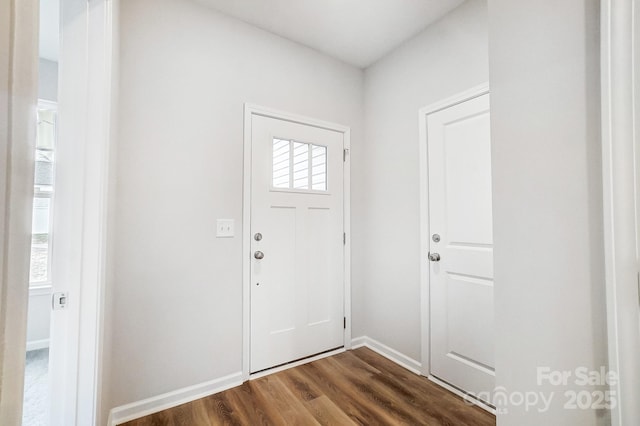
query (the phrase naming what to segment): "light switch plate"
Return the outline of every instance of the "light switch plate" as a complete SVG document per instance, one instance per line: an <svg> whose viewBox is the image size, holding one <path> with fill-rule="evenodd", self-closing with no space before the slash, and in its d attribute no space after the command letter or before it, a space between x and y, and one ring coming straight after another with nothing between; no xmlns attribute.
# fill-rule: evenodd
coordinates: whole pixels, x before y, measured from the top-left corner
<svg viewBox="0 0 640 426"><path fill-rule="evenodd" d="M234 237L234 219L217 219L217 227L216 238L227 238Z"/></svg>

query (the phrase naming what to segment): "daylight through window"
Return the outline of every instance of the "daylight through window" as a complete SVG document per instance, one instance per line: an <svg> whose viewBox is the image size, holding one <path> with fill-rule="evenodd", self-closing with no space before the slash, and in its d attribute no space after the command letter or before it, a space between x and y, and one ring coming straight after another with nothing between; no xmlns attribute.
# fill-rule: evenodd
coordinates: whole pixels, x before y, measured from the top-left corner
<svg viewBox="0 0 640 426"><path fill-rule="evenodd" d="M50 266L51 262L51 235L52 199L54 191L54 154L56 131L56 110L54 106L40 106L38 110L38 120L35 159L35 169L32 232L30 275L30 285L42 285L51 282Z"/></svg>
<svg viewBox="0 0 640 426"><path fill-rule="evenodd" d="M323 146L275 138L273 141L273 162L272 183L274 188L286 189L320 191L327 191L327 147Z"/></svg>

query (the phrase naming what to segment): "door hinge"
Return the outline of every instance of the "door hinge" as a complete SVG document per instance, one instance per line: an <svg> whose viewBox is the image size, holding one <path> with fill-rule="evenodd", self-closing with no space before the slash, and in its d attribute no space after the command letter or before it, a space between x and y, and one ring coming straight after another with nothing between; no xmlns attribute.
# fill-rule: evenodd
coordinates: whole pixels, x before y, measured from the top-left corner
<svg viewBox="0 0 640 426"><path fill-rule="evenodd" d="M343 328L346 329L346 317L343 317Z"/></svg>
<svg viewBox="0 0 640 426"><path fill-rule="evenodd" d="M343 233L343 245L346 245L346 233Z"/></svg>
<svg viewBox="0 0 640 426"><path fill-rule="evenodd" d="M343 162L346 162L347 155L349 154L349 150L348 149L344 149L343 152Z"/></svg>

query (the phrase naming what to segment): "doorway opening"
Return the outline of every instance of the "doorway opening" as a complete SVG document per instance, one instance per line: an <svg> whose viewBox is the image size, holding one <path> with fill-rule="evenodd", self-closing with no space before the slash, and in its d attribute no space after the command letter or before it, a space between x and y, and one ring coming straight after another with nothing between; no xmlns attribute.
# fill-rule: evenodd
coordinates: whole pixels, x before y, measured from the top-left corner
<svg viewBox="0 0 640 426"><path fill-rule="evenodd" d="M118 0L39 0L40 7L39 84L39 105L35 176L31 274L32 297L23 309L30 310L25 328L29 330L25 375L26 383L23 404L23 425L98 424L104 416L100 409L100 394L104 284L106 272L106 240L109 157L112 135L111 109L115 83L112 72ZM36 17L24 15L24 23L34 34L38 31ZM57 61L61 64L59 76L57 72ZM31 332L38 326L39 333Z"/></svg>
<svg viewBox="0 0 640 426"><path fill-rule="evenodd" d="M52 259L54 247L53 236L53 225L55 186L55 154L57 138L58 108L58 92L59 26L60 5L58 0L40 0L37 124L36 135L36 148L33 154L35 162L33 197L32 224L27 325L27 338L24 383L23 412L22 421L23 425L48 425L50 421L50 377L49 350L51 343L51 317L53 290L52 267Z"/></svg>
<svg viewBox="0 0 640 426"><path fill-rule="evenodd" d="M53 101L40 99L38 107L38 123L35 155L35 169L29 290L24 397L23 425L46 425L49 411L49 359L52 289L51 261L53 246L52 218L53 214L55 155L57 104Z"/></svg>

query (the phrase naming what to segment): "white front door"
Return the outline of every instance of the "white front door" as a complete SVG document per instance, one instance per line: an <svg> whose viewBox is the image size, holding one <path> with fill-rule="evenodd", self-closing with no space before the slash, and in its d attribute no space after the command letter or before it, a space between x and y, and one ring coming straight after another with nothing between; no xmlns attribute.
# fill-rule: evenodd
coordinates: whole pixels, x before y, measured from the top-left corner
<svg viewBox="0 0 640 426"><path fill-rule="evenodd" d="M253 114L251 124L252 161L251 194L251 249L250 334L250 369L252 373L343 346L344 342L343 318L344 314L343 193L343 133Z"/></svg>
<svg viewBox="0 0 640 426"><path fill-rule="evenodd" d="M432 375L464 391L476 394L493 390L495 383L494 360L493 255L492 220L491 162L489 95L487 94L427 115L429 193L431 350L430 371Z"/></svg>

